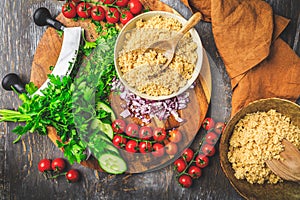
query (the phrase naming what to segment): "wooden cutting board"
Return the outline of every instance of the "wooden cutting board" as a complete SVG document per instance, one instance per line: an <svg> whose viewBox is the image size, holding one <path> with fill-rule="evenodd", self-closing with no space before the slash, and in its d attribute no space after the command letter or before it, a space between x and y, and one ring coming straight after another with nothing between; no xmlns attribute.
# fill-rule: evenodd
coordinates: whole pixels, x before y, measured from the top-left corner
<svg viewBox="0 0 300 200"><path fill-rule="evenodd" d="M179 152L173 156L166 155L159 158L154 157L150 154L131 154L121 150L121 154L128 166L128 173L138 173L155 170L165 166L171 163L180 156L180 152L190 145L196 136L208 109L211 93L211 74L208 59L204 49L204 54L203 65L199 77L196 81L194 89L189 89L190 97L189 95L190 101L187 108L179 111L180 117L186 119L186 122L182 124L177 123L172 117L165 121L157 121L153 120L151 126L163 126L167 128L177 127L183 133L183 138L179 145ZM60 53L63 38L58 35L55 29L48 27L38 44L32 65L31 76L31 82L35 83L39 88L47 78L47 74L51 73L50 66L55 66L57 60ZM87 39L91 41L95 40L98 36L95 30L95 25L89 20L78 20L77 22L65 18L61 13L57 18L58 20L68 27L80 26L85 29ZM159 10L177 13L173 9L159 1L146 1L142 0L143 5L151 10ZM118 117L122 109L120 106L121 100L118 95L112 94L111 97L111 106ZM98 162L95 158L91 157L90 159L81 163L83 165L90 168L101 171ZM60 139L57 135L55 129L52 127L48 127L48 136L54 144ZM138 123L137 119L126 119L127 123L133 122Z"/></svg>

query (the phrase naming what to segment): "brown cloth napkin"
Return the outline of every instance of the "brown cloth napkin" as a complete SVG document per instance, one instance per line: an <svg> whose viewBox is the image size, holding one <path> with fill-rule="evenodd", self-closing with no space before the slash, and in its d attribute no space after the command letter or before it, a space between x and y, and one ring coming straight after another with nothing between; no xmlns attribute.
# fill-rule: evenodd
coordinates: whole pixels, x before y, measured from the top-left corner
<svg viewBox="0 0 300 200"><path fill-rule="evenodd" d="M255 100L272 97L277 97L287 99L294 101L300 96L300 59L290 47L283 40L278 37L288 24L289 20L280 16L274 16L270 5L263 1L259 0L183 0L181 1L193 11L200 11L205 21L212 23L212 28L215 41L218 51L221 56L226 68L228 74L231 79L231 83L233 92L232 97L232 115L249 103Z"/></svg>

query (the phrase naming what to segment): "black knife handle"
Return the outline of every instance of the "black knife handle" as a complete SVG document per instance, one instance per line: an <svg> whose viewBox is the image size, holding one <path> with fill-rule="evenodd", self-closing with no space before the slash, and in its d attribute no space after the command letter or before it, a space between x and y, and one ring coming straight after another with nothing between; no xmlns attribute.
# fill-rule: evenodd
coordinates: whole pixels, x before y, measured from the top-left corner
<svg viewBox="0 0 300 200"><path fill-rule="evenodd" d="M50 12L47 8L43 7L41 7L36 10L33 16L34 21L36 25L41 26L45 26L47 25L52 27L56 29L57 30L63 31L64 27L63 24L58 21L51 16Z"/></svg>
<svg viewBox="0 0 300 200"><path fill-rule="evenodd" d="M17 74L13 73L8 73L2 80L2 87L6 90L10 91L14 89L13 88L19 93L26 93L27 91L25 89L25 85Z"/></svg>

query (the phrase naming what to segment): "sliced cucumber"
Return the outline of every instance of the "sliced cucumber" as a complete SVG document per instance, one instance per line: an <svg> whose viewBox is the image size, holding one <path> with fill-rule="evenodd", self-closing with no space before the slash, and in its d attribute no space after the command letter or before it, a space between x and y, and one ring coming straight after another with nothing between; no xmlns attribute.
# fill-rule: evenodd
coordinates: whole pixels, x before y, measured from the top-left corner
<svg viewBox="0 0 300 200"><path fill-rule="evenodd" d="M105 148L105 149L115 153L118 155L119 155L119 150L114 146L108 143L106 147Z"/></svg>
<svg viewBox="0 0 300 200"><path fill-rule="evenodd" d="M116 116L114 112L111 107L110 107L106 104L102 102L97 102L96 109L99 110L103 110L111 114L111 120L112 122L116 120Z"/></svg>
<svg viewBox="0 0 300 200"><path fill-rule="evenodd" d="M112 140L114 135L113 130L110 124L104 123L102 122L98 119L94 119L91 124L91 128L93 129L97 129L98 128L101 132L105 133L108 137L109 138Z"/></svg>
<svg viewBox="0 0 300 200"><path fill-rule="evenodd" d="M127 169L127 166L124 160L119 156L107 153L100 155L99 159L98 160L100 165L102 169L109 173L114 174L120 174L124 173Z"/></svg>

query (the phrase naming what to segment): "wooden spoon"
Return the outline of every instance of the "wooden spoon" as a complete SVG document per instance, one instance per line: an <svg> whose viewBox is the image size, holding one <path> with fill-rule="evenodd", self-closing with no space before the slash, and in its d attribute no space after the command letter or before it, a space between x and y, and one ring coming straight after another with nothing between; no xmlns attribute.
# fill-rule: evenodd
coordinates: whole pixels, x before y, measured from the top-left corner
<svg viewBox="0 0 300 200"><path fill-rule="evenodd" d="M285 180L296 181L300 181L300 152L297 148L297 147L287 140L283 139L282 143L285 147L284 151L281 152L280 155L284 160L278 160L274 159L266 161L267 166L277 175L283 179Z"/></svg>
<svg viewBox="0 0 300 200"><path fill-rule="evenodd" d="M180 40L183 36L186 33L198 23L201 20L201 16L202 17L200 12L196 12L196 13L192 15L192 16L187 22L179 31L175 36L171 38L166 40L162 40L152 43L144 52L144 53L149 51L150 50L157 50L162 51L163 55L167 58L167 62L161 67L161 71L165 70L171 62L174 56L176 48Z"/></svg>

